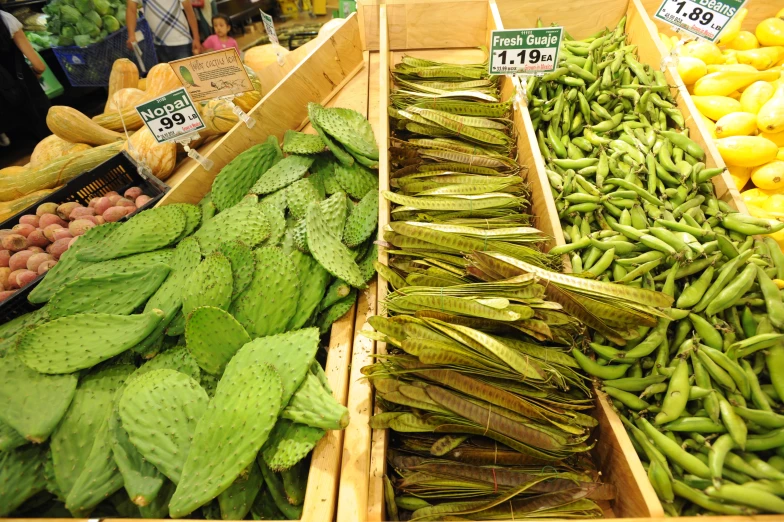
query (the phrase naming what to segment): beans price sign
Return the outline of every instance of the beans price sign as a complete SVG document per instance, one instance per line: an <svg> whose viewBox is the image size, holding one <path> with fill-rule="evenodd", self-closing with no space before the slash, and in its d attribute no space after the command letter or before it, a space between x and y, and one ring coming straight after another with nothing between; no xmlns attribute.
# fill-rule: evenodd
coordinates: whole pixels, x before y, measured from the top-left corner
<svg viewBox="0 0 784 522"><path fill-rule="evenodd" d="M206 127L183 86L158 98L135 107L144 122L150 130L158 143L177 140L179 137L196 132Z"/></svg>
<svg viewBox="0 0 784 522"><path fill-rule="evenodd" d="M556 68L558 53L563 31L562 27L507 30L498 30L492 31L491 42L490 65L489 73L493 75L522 74L542 74L552 71Z"/></svg>
<svg viewBox="0 0 784 522"><path fill-rule="evenodd" d="M672 26L677 30L685 31L695 36L714 42L723 29L740 9L747 0L664 0L654 17Z"/></svg>

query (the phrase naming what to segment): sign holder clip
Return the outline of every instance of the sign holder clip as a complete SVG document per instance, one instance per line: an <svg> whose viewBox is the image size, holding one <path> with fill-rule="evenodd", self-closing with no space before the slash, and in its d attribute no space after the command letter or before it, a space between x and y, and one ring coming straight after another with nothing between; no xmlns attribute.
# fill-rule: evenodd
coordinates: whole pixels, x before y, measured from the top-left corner
<svg viewBox="0 0 784 522"><path fill-rule="evenodd" d="M187 155L201 165L206 170L211 170L215 163L210 159L203 156L197 151L189 147L190 142L199 139L200 135L196 131L176 138L173 141L182 145Z"/></svg>
<svg viewBox="0 0 784 522"><path fill-rule="evenodd" d="M246 126L249 129L254 127L256 123L256 120L242 110L242 108L238 106L233 102L235 95L230 95L219 98L229 103L228 104L232 107L232 111Z"/></svg>

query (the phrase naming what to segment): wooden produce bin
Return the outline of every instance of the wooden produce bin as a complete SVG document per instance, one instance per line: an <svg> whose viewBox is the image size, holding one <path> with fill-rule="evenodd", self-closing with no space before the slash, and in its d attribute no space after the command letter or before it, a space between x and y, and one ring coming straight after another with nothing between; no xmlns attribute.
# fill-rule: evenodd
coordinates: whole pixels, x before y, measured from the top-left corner
<svg viewBox="0 0 784 522"><path fill-rule="evenodd" d="M293 129L316 134L307 121L307 102L317 102L329 107L342 107L351 108L367 116L369 69L361 49L356 15L352 15L330 38L321 42L248 113L258 122L251 130L241 122L220 139L206 146L206 155L216 163L208 172L193 161L190 170L169 180L172 188L158 205L183 202L196 203L209 191L213 180L222 167L238 154L274 134L281 142L285 130ZM302 521L321 522L333 519L337 502L337 496L344 431L329 431L313 450L303 511ZM357 305L332 325L325 372L336 399L346 406L349 380L349 371Z"/></svg>
<svg viewBox="0 0 784 522"><path fill-rule="evenodd" d="M478 47L488 44L491 29L503 28L496 1L472 0L423 1L409 0L359 0L358 12L366 48L372 51L369 56L370 67L369 116L382 151L389 138L389 126L387 112L390 90L390 69L407 53L424 58L468 63L482 60L484 55ZM354 343L348 404L352 420L345 433L337 520L380 522L385 518L382 476L386 473L386 449L388 440L386 430L371 430L367 424L374 410L372 386L360 374L361 366L372 363L372 353L386 353L385 344L356 335ZM594 435L598 440L593 454L605 480L618 486L618 498L604 506L606 517L660 518L665 515L620 420L603 398L598 397L593 415L600 421ZM526 110L515 109L514 120L518 133L518 156L532 189L531 199L537 227L554 238L551 245L564 243L563 236L536 142L528 139L533 130ZM374 296L372 287L361 297L355 325L356 333L370 327L364 324L387 294L386 282L380 279ZM380 190L389 190L389 155L381 154L379 174ZM379 230L389 222L390 206L386 199L380 198ZM509 76L502 79L502 99L509 99L515 95L515 87ZM386 263L386 254L382 247L379 252L380 262Z"/></svg>

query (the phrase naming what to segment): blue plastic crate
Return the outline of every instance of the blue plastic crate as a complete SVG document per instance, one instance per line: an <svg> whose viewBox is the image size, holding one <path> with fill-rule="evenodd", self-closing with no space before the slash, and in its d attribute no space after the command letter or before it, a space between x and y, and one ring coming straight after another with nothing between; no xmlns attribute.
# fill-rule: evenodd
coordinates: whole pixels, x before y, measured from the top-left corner
<svg viewBox="0 0 784 522"><path fill-rule="evenodd" d="M85 47L71 46L52 47L53 51L72 86L77 87L100 86L108 86L111 69L114 61L120 58L127 58L138 64L135 53L126 46L128 28L124 27L119 30L110 34L102 41ZM143 61L147 71L158 62L153 42L153 35L145 19L139 18L137 25L137 31L142 33L143 39L136 38L142 53ZM140 67L140 75L144 75Z"/></svg>

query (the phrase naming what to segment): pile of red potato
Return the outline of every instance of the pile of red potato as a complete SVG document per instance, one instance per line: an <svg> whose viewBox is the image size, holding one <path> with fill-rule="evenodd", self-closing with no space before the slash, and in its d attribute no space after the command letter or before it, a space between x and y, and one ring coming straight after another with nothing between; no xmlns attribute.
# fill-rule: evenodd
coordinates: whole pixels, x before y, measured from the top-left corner
<svg viewBox="0 0 784 522"><path fill-rule="evenodd" d="M76 202L58 203L43 203L36 208L35 214L27 214L20 217L19 223L12 228L0 230L0 300L1 302L34 280L55 265L61 256L77 238L91 228L106 222L115 222L134 212L150 200L150 196L144 195L139 187L130 187L122 196L114 190L103 196L91 199L87 207Z"/></svg>

